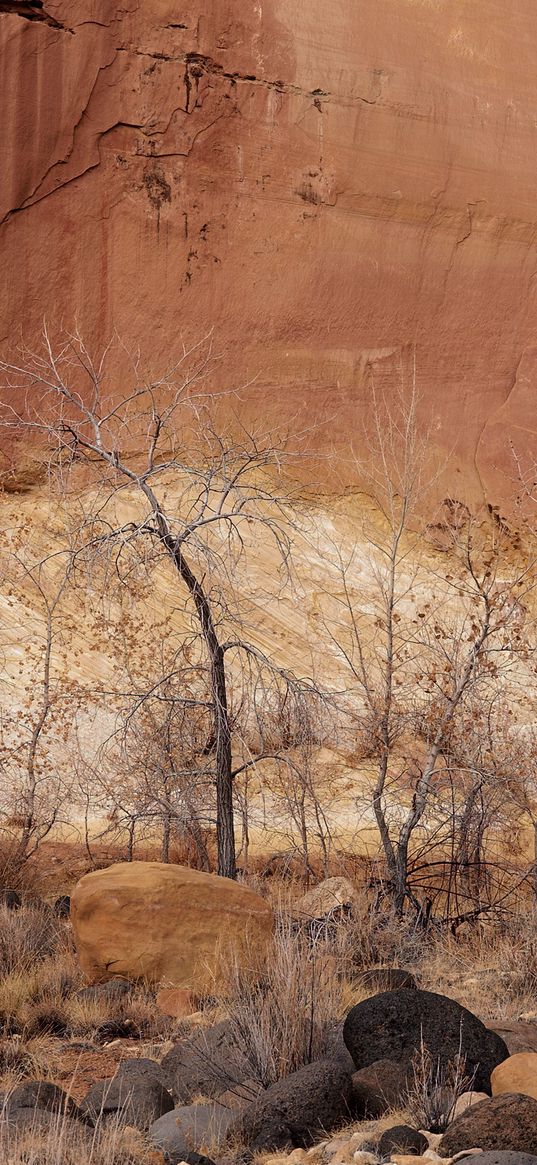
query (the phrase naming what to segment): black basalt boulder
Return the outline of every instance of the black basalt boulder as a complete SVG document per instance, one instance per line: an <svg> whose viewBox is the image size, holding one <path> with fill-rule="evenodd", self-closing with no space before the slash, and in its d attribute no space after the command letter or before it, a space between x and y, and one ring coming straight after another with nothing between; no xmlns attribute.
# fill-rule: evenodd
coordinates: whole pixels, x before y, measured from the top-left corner
<svg viewBox="0 0 537 1165"><path fill-rule="evenodd" d="M500 1036L488 1029L477 1017L453 1000L439 994L413 989L402 989L379 994L363 1001L351 1009L346 1018L343 1031L344 1041L358 1070L382 1059L389 1059L401 1063L409 1063L423 1044L427 1048L436 1064L443 1069L460 1055L465 1059L465 1074L473 1079L473 1089L490 1093L490 1076L493 1069L510 1055L507 1048Z"/></svg>

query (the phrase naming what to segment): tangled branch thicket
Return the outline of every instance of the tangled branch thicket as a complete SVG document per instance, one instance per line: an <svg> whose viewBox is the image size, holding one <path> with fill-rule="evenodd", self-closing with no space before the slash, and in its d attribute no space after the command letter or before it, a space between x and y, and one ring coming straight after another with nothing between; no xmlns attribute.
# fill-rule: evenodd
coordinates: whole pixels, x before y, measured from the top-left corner
<svg viewBox="0 0 537 1165"><path fill-rule="evenodd" d="M21 709L12 702L0 725L4 749L0 812L10 880L18 882L42 844L63 822L63 807L70 802L84 821L84 845L91 861L103 845L119 846L129 861L159 838L161 859L169 861L179 845L198 866L236 878L238 840L242 870L252 869L251 833L272 827L298 859L303 878L341 866L341 832L347 832L346 848L371 853L368 876L380 915L387 905L421 926L445 918L455 925L512 905L525 877L537 889L537 746L531 718L534 686L535 501L527 475L521 481L525 526L517 529L493 507L474 512L459 498L433 499L441 473L432 473L427 435L421 431L415 377L388 401L372 384L372 412L356 474L364 489L350 538L326 512L292 484L290 448L241 421L242 396L209 390L214 371L211 337L185 349L163 374L152 375L115 340L96 358L79 334L45 332L40 350L0 362L3 384L0 425L47 467L47 528L38 530L30 515L15 516L1 563L6 601L28 617L25 651L33 672ZM307 668L289 668L277 619L283 611L308 645ZM98 663L99 682L85 680L77 638L85 638ZM68 759L62 770L53 753L60 736ZM6 665L5 688L13 692L13 676Z"/></svg>

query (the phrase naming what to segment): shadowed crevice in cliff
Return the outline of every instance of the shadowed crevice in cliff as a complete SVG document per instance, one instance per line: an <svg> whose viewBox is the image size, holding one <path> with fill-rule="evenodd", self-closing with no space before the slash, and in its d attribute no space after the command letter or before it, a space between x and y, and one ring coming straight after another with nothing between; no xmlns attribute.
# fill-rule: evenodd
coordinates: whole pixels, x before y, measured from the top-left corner
<svg viewBox="0 0 537 1165"><path fill-rule="evenodd" d="M35 21L43 23L57 30L69 32L73 33L73 30L68 28L45 11L43 4L43 0L0 0L0 13L15 15L30 21Z"/></svg>

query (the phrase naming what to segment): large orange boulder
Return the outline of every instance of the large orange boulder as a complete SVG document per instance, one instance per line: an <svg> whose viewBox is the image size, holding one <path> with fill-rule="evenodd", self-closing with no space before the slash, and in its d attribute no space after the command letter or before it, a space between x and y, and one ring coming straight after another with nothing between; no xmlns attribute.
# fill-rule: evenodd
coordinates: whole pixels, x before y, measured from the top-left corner
<svg viewBox="0 0 537 1165"><path fill-rule="evenodd" d="M230 959L257 960L267 948L273 929L273 915L270 906L253 891L230 880L184 867L154 862L135 862L115 865L86 875L77 884L71 899L71 912L76 948L82 968L92 982L118 975L171 984L201 992L224 988Z"/></svg>

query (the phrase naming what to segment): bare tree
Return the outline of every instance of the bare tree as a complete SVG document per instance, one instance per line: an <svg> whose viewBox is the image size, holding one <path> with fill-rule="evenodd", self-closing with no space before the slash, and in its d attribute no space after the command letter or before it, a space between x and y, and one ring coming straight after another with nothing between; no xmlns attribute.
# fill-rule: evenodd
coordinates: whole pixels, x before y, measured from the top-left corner
<svg viewBox="0 0 537 1165"><path fill-rule="evenodd" d="M58 762L67 749L79 701L76 684L67 680L67 663L73 624L62 604L69 584L72 562L70 553L59 555L51 562L35 561L30 551L22 549L14 542L3 554L3 587L8 603L16 607L19 621L37 620L37 633L33 642L28 642L28 629L24 631L19 647L24 646L27 664L20 663L20 674L26 679L22 702L5 701L0 722L2 793L0 799L1 831L5 844L5 875L17 882L24 867L56 825L65 818L66 779L60 775ZM9 674L5 670L3 680L10 690Z"/></svg>
<svg viewBox="0 0 537 1165"><path fill-rule="evenodd" d="M206 386L212 356L210 338L184 351L170 369L159 377L143 377L138 359L132 361L116 340L95 360L78 332L63 336L54 342L45 328L41 349L15 361L0 361L4 382L1 423L19 436L34 437L47 445L49 474L79 508L78 553L106 564L125 583L154 564L169 563L178 588L178 604L186 594L195 625L186 636L191 657L206 665L211 729L206 745L215 785L218 873L233 878L236 873L233 794L234 778L257 760L254 756L233 760L234 714L230 706L230 679L237 653L250 661L262 656L239 635L241 598L233 608L238 569L249 539L256 528L273 541L280 570L287 571L290 549L284 500L275 486L281 477L283 456L272 440L246 432L237 417L218 427L214 420L222 399L209 393ZM232 396L226 403L230 415L241 401ZM203 660L196 654L198 640L203 644Z"/></svg>
<svg viewBox="0 0 537 1165"><path fill-rule="evenodd" d="M324 622L331 640L350 677L348 692L357 733L367 745L368 766L376 769L370 801L381 840L395 910L401 915L407 901L420 910L408 878L411 841L422 826L449 765L449 746L456 720L470 700L489 699L491 688L498 689L515 667L517 658L525 650L519 617L524 597L534 584L531 564L526 559L506 569L506 535L488 515L473 518L464 503L446 498L440 521L426 525L427 439L419 434L416 393L412 390L393 403L377 398L366 457L360 467L362 479L377 508L363 522L361 543L347 560L334 546L332 599ZM364 544L367 548L367 594L354 581L364 573Z"/></svg>

